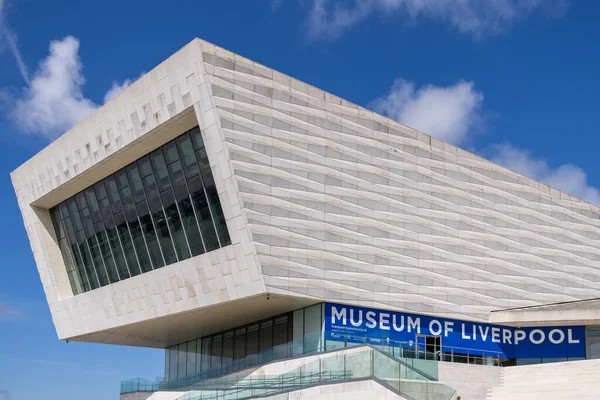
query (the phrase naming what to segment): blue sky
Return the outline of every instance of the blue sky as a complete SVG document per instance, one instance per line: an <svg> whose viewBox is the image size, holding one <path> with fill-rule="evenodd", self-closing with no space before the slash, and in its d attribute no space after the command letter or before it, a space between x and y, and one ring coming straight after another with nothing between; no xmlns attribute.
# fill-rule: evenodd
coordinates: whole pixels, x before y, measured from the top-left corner
<svg viewBox="0 0 600 400"><path fill-rule="evenodd" d="M0 287L0 399L31 399L42 394L46 400L116 398L121 379L139 376L152 377L162 375L163 351L58 341L52 323L10 181L9 173L130 81L147 72L194 37L200 37L474 152L600 205L600 170L596 166L600 140L597 119L600 61L600 28L596 22L600 4L591 1L519 0L463 0L459 7L454 0L343 0L188 1L170 2L147 0L143 2L106 0L95 3L65 0L51 3L38 0L0 0L0 205L3 223L0 233L1 272Z"/></svg>

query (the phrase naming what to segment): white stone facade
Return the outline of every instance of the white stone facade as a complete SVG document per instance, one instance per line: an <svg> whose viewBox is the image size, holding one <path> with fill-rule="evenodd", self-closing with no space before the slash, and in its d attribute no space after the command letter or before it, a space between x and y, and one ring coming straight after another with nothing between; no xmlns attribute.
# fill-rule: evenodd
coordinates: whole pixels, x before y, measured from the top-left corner
<svg viewBox="0 0 600 400"><path fill-rule="evenodd" d="M13 172L12 180L59 338L162 347L251 320L253 311L264 316L319 301L329 301L486 322L494 310L600 297L600 208L587 203L299 81L206 42L195 39ZM73 297L47 209L53 206L198 124L201 128L233 245ZM266 292L274 295L267 304L262 296Z"/></svg>

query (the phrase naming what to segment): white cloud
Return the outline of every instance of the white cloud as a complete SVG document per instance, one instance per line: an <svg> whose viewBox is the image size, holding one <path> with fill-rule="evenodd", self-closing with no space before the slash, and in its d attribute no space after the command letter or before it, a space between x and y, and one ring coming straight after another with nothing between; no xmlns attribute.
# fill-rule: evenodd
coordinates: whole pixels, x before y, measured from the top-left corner
<svg viewBox="0 0 600 400"><path fill-rule="evenodd" d="M453 144L459 144L464 143L468 136L481 119L480 112L483 101L483 94L474 89L474 83L461 80L452 86L444 87L429 85L416 89L414 84L398 78L386 95L375 100L371 105L376 111L402 123Z"/></svg>
<svg viewBox="0 0 600 400"><path fill-rule="evenodd" d="M473 82L460 81L450 87L440 87L429 85L416 89L414 84L398 78L387 94L375 100L371 105L376 111L393 119L450 143L457 145L467 142L473 134L473 130L481 121L480 111L483 104L484 95L475 90ZM533 157L530 151L514 147L508 144L492 144L487 152L491 160L512 170L539 181L594 204L600 205L600 190L588 184L586 172L574 164L564 164L553 168L543 159Z"/></svg>
<svg viewBox="0 0 600 400"><path fill-rule="evenodd" d="M14 57L20 72L25 82L29 84L29 79L28 70L24 62L17 44L17 37L6 21L5 10L5 4L4 0L0 0L0 51L6 45Z"/></svg>
<svg viewBox="0 0 600 400"><path fill-rule="evenodd" d="M14 90L4 89L0 90L0 96L8 110L9 117L15 121L19 129L24 133L38 135L53 139L66 131L100 107L94 101L84 96L82 88L86 82L82 72L83 65L78 53L80 44L78 39L72 36L68 36L62 39L50 42L49 53L47 57L41 61L31 80L18 95L14 96ZM105 93L104 102L109 101L133 82L127 78L123 83L113 82L112 87Z"/></svg>
<svg viewBox="0 0 600 400"><path fill-rule="evenodd" d="M423 18L440 21L448 24L462 33L467 33L478 37L487 34L498 34L515 23L527 17L533 12L539 9L549 12L555 16L564 14L568 0L412 0L311 0L307 21L308 33L311 38L328 39L334 39L338 37L351 27L373 14L378 14L387 18L398 15L404 21L413 21Z"/></svg>
<svg viewBox="0 0 600 400"><path fill-rule="evenodd" d="M106 103L115 97L133 83L133 81L129 79L127 79L120 84L116 81L113 81L112 84L111 88L107 91L104 97L103 102Z"/></svg>
<svg viewBox="0 0 600 400"><path fill-rule="evenodd" d="M81 70L83 66L78 54L79 46L79 40L68 35L64 39L50 42L49 55L40 64L38 69L34 74L29 85L24 89L22 95L15 100L11 115L21 129L27 133L39 134L50 138L55 137L67 130L94 111L99 106L91 100L83 96L82 86L86 83Z"/></svg>
<svg viewBox="0 0 600 400"><path fill-rule="evenodd" d="M600 205L600 190L588 184L587 179L587 175L584 170L577 166L572 164L564 164L554 168L550 167L546 161L542 159L533 157L529 151L517 148L507 144L493 145L493 151L492 160L512 170L537 180L596 205Z"/></svg>

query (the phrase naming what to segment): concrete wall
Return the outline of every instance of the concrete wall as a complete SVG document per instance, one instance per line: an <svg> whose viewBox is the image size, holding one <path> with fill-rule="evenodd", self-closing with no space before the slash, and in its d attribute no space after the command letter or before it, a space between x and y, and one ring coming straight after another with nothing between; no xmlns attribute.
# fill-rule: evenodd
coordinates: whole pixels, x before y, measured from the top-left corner
<svg viewBox="0 0 600 400"><path fill-rule="evenodd" d="M288 295L307 296L338 302L487 322L491 310L596 297L600 296L600 209L484 159L395 122L274 70L256 68L256 63L202 41L203 59L210 91L233 170L269 291Z"/></svg>
<svg viewBox="0 0 600 400"><path fill-rule="evenodd" d="M360 382L355 382L326 385L315 387L278 395L266 397L265 399L274 400L308 400L312 399L327 400L355 400L376 399L387 400L406 399L397 395L374 381L362 381Z"/></svg>
<svg viewBox="0 0 600 400"><path fill-rule="evenodd" d="M561 400L566 399L589 400L598 400L600 391L600 360L585 360L578 361L542 364L502 368L499 384L488 391L486 400Z"/></svg>
<svg viewBox="0 0 600 400"><path fill-rule="evenodd" d="M502 367L444 362L439 362L439 381L457 390L456 396L461 396L461 400L485 400L487 391L499 384L499 380Z"/></svg>

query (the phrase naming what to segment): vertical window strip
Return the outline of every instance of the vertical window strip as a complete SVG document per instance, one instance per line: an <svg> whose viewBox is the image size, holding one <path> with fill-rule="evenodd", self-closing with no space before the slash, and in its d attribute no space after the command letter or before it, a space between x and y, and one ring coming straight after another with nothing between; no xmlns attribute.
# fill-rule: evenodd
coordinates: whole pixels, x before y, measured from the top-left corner
<svg viewBox="0 0 600 400"><path fill-rule="evenodd" d="M116 271L120 281L131 276L123 245L120 239L119 234L111 209L110 203L104 182L102 180L93 186L99 208L101 219L104 225L108 240L115 263Z"/></svg>

